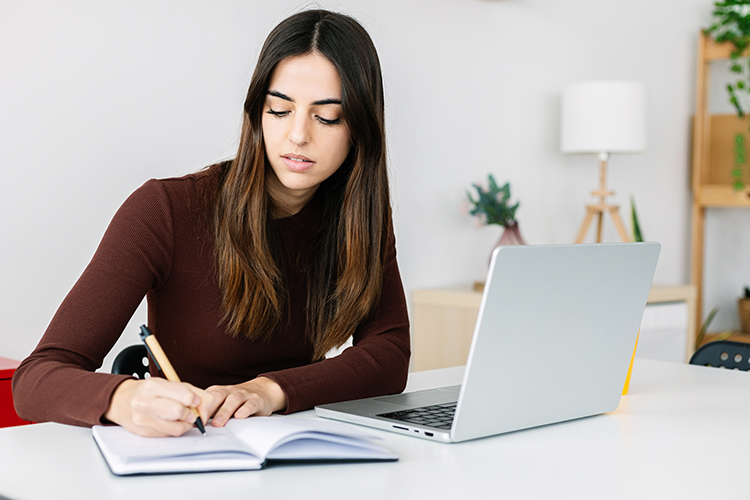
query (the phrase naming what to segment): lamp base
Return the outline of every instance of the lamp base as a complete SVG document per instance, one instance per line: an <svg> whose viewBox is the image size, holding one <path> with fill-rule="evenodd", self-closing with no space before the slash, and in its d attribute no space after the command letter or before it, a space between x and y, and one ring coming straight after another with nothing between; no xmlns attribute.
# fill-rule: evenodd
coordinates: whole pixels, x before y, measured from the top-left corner
<svg viewBox="0 0 750 500"><path fill-rule="evenodd" d="M609 196L614 195L614 192L607 189L606 184L606 172L608 157L608 153L601 153L599 158L600 160L600 186L598 190L592 191L592 195L600 197L600 201L597 205L586 205L587 213L577 237L575 243L582 243L585 237L589 227L595 215L598 216L597 225L597 235L596 242L600 243L602 239L602 226L604 213L609 212L613 220L621 239L625 242L630 242L631 240L619 215L619 209L617 205L608 205L605 200Z"/></svg>
<svg viewBox="0 0 750 500"><path fill-rule="evenodd" d="M619 207L615 205L597 204L599 205L586 205L587 212L586 216L576 239L575 244L582 243L585 238L590 225L593 220L595 215L598 216L597 225L597 235L596 242L601 244L602 238L602 229L604 213L609 212L612 218L616 228L621 238L625 242L630 242L631 240L628 235L619 213Z"/></svg>

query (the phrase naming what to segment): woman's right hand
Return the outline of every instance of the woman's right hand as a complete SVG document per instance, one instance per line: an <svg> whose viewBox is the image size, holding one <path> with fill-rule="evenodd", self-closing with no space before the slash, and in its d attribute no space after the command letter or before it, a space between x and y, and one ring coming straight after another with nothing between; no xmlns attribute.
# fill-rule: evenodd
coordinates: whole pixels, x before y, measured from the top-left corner
<svg viewBox="0 0 750 500"><path fill-rule="evenodd" d="M138 435L150 437L179 436L188 431L194 424L196 418L190 407L196 407L204 423L208 422L208 411L213 401L212 395L187 383L171 382L161 378L152 378L144 380L128 379L121 383L113 393L109 408L105 414L106 419L121 426Z"/></svg>

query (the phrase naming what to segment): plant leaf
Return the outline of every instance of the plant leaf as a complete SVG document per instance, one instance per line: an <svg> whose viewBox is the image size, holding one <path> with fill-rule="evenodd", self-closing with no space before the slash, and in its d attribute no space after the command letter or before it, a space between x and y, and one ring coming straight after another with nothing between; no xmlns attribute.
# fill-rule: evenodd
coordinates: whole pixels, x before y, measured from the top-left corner
<svg viewBox="0 0 750 500"><path fill-rule="evenodd" d="M633 235L633 242L643 242L644 240L640 227L634 199L631 195L630 199L631 205L631 219Z"/></svg>
<svg viewBox="0 0 750 500"><path fill-rule="evenodd" d="M714 307L710 312L707 317L705 321L701 327L696 338L694 349L697 350L700 346L704 338L710 324L713 319L720 309L718 307Z"/></svg>

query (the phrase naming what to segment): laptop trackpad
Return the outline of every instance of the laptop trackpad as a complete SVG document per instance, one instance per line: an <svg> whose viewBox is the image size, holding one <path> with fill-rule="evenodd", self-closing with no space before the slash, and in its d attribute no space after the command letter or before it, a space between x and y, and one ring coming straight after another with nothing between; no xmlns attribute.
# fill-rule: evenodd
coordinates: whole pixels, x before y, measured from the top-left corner
<svg viewBox="0 0 750 500"><path fill-rule="evenodd" d="M457 401L461 386L457 385L455 386L445 387L437 389L426 390L414 392L373 398L374 400L399 405L411 408L451 402Z"/></svg>

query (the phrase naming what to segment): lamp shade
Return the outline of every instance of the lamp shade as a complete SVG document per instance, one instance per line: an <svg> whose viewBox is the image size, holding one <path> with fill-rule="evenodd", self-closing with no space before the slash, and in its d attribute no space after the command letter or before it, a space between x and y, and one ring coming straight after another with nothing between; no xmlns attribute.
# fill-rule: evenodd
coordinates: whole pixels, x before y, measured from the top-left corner
<svg viewBox="0 0 750 500"><path fill-rule="evenodd" d="M636 152L646 150L646 96L645 87L641 82L619 81L592 81L572 84L564 88L562 96L561 123L561 150L565 153L595 153Z"/></svg>

